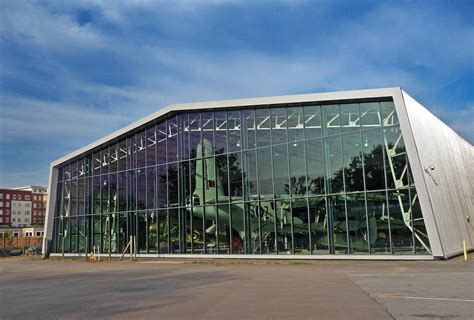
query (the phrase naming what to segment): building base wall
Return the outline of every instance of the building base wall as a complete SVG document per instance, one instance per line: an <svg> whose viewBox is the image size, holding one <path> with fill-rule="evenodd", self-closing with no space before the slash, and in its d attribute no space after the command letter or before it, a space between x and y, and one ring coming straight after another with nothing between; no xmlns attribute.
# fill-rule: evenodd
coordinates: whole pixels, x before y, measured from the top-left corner
<svg viewBox="0 0 474 320"><path fill-rule="evenodd" d="M286 255L233 255L223 254L219 255L203 254L137 254L137 258L165 258L188 259L233 259L256 260L373 260L418 260L416 261L425 260L434 260L435 258L429 255ZM86 254L80 254L64 253L64 257L70 258L75 257L86 257ZM114 253L110 255L111 258L119 258L123 255ZM62 257L62 254L58 253L51 253L50 257ZM109 256L108 254L101 254L100 259L107 259ZM124 260L128 260L131 256L126 254L123 258Z"/></svg>

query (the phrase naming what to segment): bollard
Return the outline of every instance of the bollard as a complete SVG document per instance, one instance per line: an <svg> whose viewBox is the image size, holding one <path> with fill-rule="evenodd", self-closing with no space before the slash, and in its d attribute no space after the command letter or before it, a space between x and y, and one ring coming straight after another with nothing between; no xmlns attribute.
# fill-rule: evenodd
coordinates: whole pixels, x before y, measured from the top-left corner
<svg viewBox="0 0 474 320"><path fill-rule="evenodd" d="M469 260L467 258L467 256L466 241L467 240L463 240L463 244L464 256L464 261L465 261Z"/></svg>

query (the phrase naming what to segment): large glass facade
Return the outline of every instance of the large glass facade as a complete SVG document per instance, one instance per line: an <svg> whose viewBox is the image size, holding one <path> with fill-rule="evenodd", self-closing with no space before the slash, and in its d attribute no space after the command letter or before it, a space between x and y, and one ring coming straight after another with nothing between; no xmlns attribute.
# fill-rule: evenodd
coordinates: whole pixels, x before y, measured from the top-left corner
<svg viewBox="0 0 474 320"><path fill-rule="evenodd" d="M137 238L137 249L140 254L172 253L308 255L335 254L430 254L430 248L393 101L379 101L321 104L315 103L263 106L241 109L230 108L217 111L187 112L169 115L60 167L55 215L53 252L78 253L90 252L94 246L104 253L123 253L132 235Z"/></svg>

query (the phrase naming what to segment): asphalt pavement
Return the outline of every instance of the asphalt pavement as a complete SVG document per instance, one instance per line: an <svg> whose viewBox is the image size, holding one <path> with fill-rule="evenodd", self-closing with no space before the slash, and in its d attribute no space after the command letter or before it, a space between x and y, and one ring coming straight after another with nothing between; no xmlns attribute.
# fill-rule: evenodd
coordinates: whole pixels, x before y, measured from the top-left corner
<svg viewBox="0 0 474 320"><path fill-rule="evenodd" d="M49 260L16 257L0 259L0 319L474 319L474 261L471 255L466 263L461 257L446 261L260 261L224 260L213 261L197 260L146 260L134 262L96 262Z"/></svg>

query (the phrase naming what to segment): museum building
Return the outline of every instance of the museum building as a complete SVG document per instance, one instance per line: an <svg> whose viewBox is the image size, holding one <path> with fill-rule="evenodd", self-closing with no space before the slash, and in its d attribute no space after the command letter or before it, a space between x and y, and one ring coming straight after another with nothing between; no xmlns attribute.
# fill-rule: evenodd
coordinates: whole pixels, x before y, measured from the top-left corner
<svg viewBox="0 0 474 320"><path fill-rule="evenodd" d="M419 259L448 258L462 252L464 240L471 251L474 241L474 180L474 147L399 88L378 89L180 104L169 106L110 135L53 162L50 169L47 221L43 251L46 255L80 256L95 250L106 256L117 257L132 250L140 257L179 257L329 259Z"/></svg>

